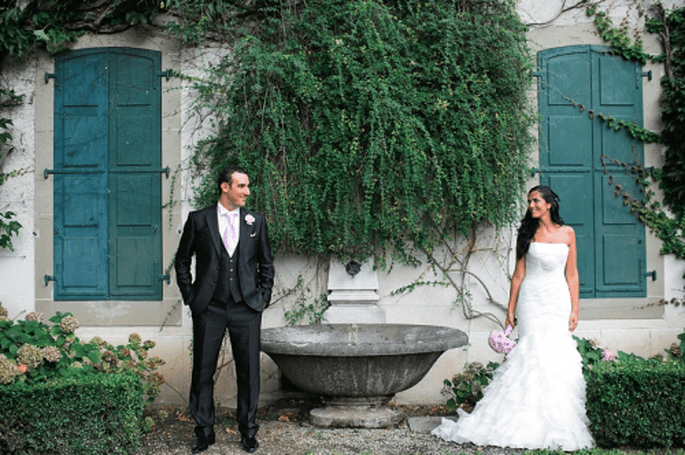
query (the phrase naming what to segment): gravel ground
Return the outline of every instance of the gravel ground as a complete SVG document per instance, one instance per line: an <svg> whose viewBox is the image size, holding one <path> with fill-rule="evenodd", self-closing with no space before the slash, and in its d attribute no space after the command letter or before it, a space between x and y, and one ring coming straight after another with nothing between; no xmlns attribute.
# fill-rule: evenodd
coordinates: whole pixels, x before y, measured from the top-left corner
<svg viewBox="0 0 685 455"><path fill-rule="evenodd" d="M310 405L304 401L292 402L279 404L260 411L258 422L261 428L257 436L260 446L256 453L262 455L431 455L479 454L488 455L500 455L517 454L522 451L490 447L480 448L473 445L462 445L446 442L422 430L416 429L415 422L446 414L444 407L403 407L413 424L410 429L409 419L392 429L322 429L310 425L307 418ZM155 430L148 434L142 443L140 455L147 454L163 455L188 454L196 441L193 432L194 423L186 410L166 408L149 413L156 423ZM217 440L205 453L209 455L243 454L232 411L226 410L219 413L216 426Z"/></svg>

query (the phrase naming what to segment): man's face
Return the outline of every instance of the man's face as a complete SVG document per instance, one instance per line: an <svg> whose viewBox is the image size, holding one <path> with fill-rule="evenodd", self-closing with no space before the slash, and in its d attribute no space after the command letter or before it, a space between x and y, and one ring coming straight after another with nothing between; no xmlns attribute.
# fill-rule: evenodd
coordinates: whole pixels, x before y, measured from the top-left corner
<svg viewBox="0 0 685 455"><path fill-rule="evenodd" d="M239 172L234 172L232 175L232 180L231 184L225 182L221 183L221 191L222 189L221 199L226 207L230 210L240 207L244 207L247 199L250 194L249 185L249 179L247 175Z"/></svg>

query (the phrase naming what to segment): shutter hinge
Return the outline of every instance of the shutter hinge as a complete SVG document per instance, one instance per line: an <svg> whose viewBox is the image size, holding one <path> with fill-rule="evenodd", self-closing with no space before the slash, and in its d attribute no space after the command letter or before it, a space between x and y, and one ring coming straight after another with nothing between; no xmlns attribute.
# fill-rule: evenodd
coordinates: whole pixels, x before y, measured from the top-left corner
<svg viewBox="0 0 685 455"><path fill-rule="evenodd" d="M44 168L43 175L44 179L48 179L50 175L74 175L97 174L102 174L105 172L102 170L76 170L72 169L58 170ZM162 172L166 172L163 169Z"/></svg>
<svg viewBox="0 0 685 455"><path fill-rule="evenodd" d="M531 70L529 74L530 74L530 77L542 77L543 74L542 71L533 71Z"/></svg>
<svg viewBox="0 0 685 455"><path fill-rule="evenodd" d="M165 174L167 178L169 178L170 172L170 167L169 166L156 170L143 169L141 170L111 170L109 174L136 174L157 173L161 173ZM73 173L77 172L72 172L62 171L60 172L46 169L43 174ZM91 172L79 172L82 173L104 173L104 171L93 171Z"/></svg>
<svg viewBox="0 0 685 455"><path fill-rule="evenodd" d="M165 281L168 283L166 284L171 284L170 274L162 274L160 278L161 281Z"/></svg>
<svg viewBox="0 0 685 455"><path fill-rule="evenodd" d="M651 81L653 77L653 73L652 70L651 70L644 72L644 70L641 74L642 77L647 77L649 81Z"/></svg>
<svg viewBox="0 0 685 455"><path fill-rule="evenodd" d="M158 74L159 77L165 77L168 82L171 76L171 70L167 69L168 70L163 71Z"/></svg>
<svg viewBox="0 0 685 455"><path fill-rule="evenodd" d="M652 281L656 281L657 279L657 272L658 271L654 270L650 272L645 272L644 275L646 277L651 277Z"/></svg>
<svg viewBox="0 0 685 455"><path fill-rule="evenodd" d="M46 274L44 277L44 285L47 286L48 286L49 282L52 281L57 281L57 279L55 276L51 276Z"/></svg>
<svg viewBox="0 0 685 455"><path fill-rule="evenodd" d="M45 79L45 81L46 85L49 81L49 79L56 79L56 74L54 73L50 73L46 72L44 77Z"/></svg>

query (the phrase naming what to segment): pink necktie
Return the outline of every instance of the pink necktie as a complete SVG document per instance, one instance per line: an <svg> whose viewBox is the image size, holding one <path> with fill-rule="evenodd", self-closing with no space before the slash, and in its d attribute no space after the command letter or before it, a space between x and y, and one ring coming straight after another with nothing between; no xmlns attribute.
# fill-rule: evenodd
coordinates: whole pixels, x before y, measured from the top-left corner
<svg viewBox="0 0 685 455"><path fill-rule="evenodd" d="M238 239L237 233L234 225L235 223L235 218L239 215L236 213L224 213L227 219L228 223L227 227L223 234L223 242L230 256L232 256L236 247Z"/></svg>

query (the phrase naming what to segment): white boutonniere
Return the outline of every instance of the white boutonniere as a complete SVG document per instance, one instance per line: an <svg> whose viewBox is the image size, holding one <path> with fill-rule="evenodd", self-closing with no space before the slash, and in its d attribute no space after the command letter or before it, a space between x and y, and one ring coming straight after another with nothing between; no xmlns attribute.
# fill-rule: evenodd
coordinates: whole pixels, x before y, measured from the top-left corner
<svg viewBox="0 0 685 455"><path fill-rule="evenodd" d="M245 221L246 223L251 226L255 221L255 219L252 215L248 214L247 216L246 214Z"/></svg>

